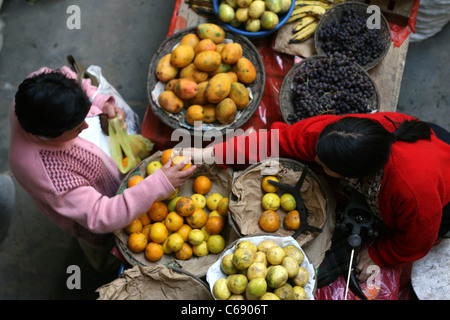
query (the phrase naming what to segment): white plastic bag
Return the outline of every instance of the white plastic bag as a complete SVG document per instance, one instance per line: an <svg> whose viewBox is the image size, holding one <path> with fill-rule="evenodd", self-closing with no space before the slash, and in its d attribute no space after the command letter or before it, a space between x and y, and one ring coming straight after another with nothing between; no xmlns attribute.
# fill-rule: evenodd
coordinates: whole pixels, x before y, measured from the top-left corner
<svg viewBox="0 0 450 320"><path fill-rule="evenodd" d="M421 0L418 12L417 17L415 28L415 33L412 33L410 37L411 42L418 42L429 38L440 32L445 25L450 21L450 0Z"/></svg>
<svg viewBox="0 0 450 320"><path fill-rule="evenodd" d="M115 104L119 107L125 111L126 117L127 127L128 125L127 131L129 135L138 134L141 130L139 117L131 108L114 87L103 77L101 68L99 66L91 65L87 70L88 73L96 77L99 83L98 90L96 94L109 95L113 96L116 102Z"/></svg>

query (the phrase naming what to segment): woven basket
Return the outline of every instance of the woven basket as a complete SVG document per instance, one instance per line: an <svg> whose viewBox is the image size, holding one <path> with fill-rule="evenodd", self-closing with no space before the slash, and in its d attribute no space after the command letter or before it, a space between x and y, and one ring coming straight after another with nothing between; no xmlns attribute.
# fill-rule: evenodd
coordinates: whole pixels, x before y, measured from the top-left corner
<svg viewBox="0 0 450 320"><path fill-rule="evenodd" d="M292 87L294 77L297 72L299 68L301 68L306 61L317 60L322 59L327 57L324 55L316 55L303 60L299 63L293 66L286 75L284 79L280 88L279 95L279 106L281 114L283 118L286 123L291 124L288 120L288 115L294 112L293 98L294 94ZM370 80L373 85L374 90L374 94L369 101L369 107L373 110L379 110L380 104L380 99L378 90L376 84L371 77L363 68L358 65L359 70Z"/></svg>
<svg viewBox="0 0 450 320"><path fill-rule="evenodd" d="M281 183L294 186L298 180L305 167L302 163L291 159L279 158L281 159L269 159L252 165L242 172L234 179L230 197L229 208L229 222L239 236L240 237L265 234L265 231L259 228L258 223L260 215L264 210L260 203L265 192L260 187L263 175L273 175L278 177ZM329 204L329 198L330 192L326 183L322 181L309 169L306 176L305 182L301 189L301 194L308 212L307 221L301 221L301 229L294 232L285 228L283 221L286 214L282 208L277 210L282 222L280 228L276 231L266 235L285 236L290 236L294 237L301 247L307 244L320 234L320 232L309 230L308 226L318 229L323 229L328 216L331 212L332 208ZM319 198L323 207L311 206L319 204ZM285 192L280 188L278 194L280 195ZM312 198L305 198L308 194ZM254 205L258 202L257 206Z"/></svg>
<svg viewBox="0 0 450 320"><path fill-rule="evenodd" d="M316 31L314 36L316 52L320 55L327 54L322 48L322 42L319 38L319 32L323 27L329 23L334 22L339 22L342 18L344 9L350 7L356 9L357 13L368 18L373 14L367 13L367 9L369 5L363 3L357 2L345 2L336 5L329 9L321 18L317 26ZM386 55L389 50L391 41L391 34L389 25L385 17L380 12L381 22L380 28L378 30L378 37L384 45L384 50L378 58L367 64L362 66L366 71L371 69L380 63L381 61Z"/></svg>
<svg viewBox="0 0 450 320"><path fill-rule="evenodd" d="M253 43L245 37L224 29L225 33L225 40L229 40L241 44L243 51L243 56L249 59L255 67L257 75L256 79L251 85L246 85L247 89L251 89L251 100L248 106L242 111L238 111L235 121L227 125L223 125L218 123L208 124L201 128L203 132L213 129L219 131L222 135L226 133L226 130L239 128L245 124L251 117L259 106L262 98L265 87L266 77L265 69L260 55ZM152 112L165 124L174 129L187 129L192 134L199 129L189 125L184 120L185 109L177 116L168 113L158 106L156 99L152 94L152 92L159 81L156 77L155 73L159 60L174 49L179 43L184 36L190 33L196 33L196 26L176 33L166 39L161 45L157 51L153 56L150 63L147 85L147 93Z"/></svg>
<svg viewBox="0 0 450 320"><path fill-rule="evenodd" d="M128 247L127 242L128 236L123 228L114 233L115 242L119 250L125 259L130 265L153 266L161 264L166 266L184 270L199 277L205 276L210 265L216 261L220 254L209 254L203 257L198 257L194 255L188 260L177 260L173 254L165 255L158 262L151 262L146 259L143 252L139 253L132 252ZM178 196L183 196L190 197L193 193L192 185L196 177L200 175L206 175L212 181L213 187L206 196L214 192L218 192L224 195L230 194L232 179L232 169L223 169L217 165L198 164L197 169L194 174L179 190ZM161 156L162 152L158 151L143 161L126 175L118 189L117 194L122 194L127 188L127 183L130 178L135 175L139 175L143 177L147 177L146 169L149 163L153 161L159 161ZM221 233L227 244L235 240L236 235L229 223L226 223ZM211 211L205 207L205 211L208 215Z"/></svg>

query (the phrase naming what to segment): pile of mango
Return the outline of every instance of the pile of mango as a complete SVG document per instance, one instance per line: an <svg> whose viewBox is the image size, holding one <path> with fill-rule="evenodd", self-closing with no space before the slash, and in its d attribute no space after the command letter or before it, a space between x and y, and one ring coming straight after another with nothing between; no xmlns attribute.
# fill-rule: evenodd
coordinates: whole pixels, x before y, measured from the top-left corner
<svg viewBox="0 0 450 320"><path fill-rule="evenodd" d="M256 78L256 69L252 62L243 55L243 49L240 43L225 41L225 31L219 26L212 23L205 23L197 26L196 32L186 34L172 52L165 55L159 60L156 69L156 76L158 80L166 84L165 89L158 97L159 105L167 112L173 114L185 114L185 122L192 126L215 123L226 125L234 121L239 110L243 110L250 104L250 95L246 86L254 82Z"/></svg>

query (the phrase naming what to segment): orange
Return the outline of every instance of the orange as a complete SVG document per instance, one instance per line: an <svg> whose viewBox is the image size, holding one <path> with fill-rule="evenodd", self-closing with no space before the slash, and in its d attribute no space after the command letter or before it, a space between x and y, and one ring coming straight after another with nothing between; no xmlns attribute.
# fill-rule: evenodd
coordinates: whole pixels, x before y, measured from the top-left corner
<svg viewBox="0 0 450 320"><path fill-rule="evenodd" d="M174 211L170 212L170 214L169 212L164 221L164 223L166 227L169 231L176 231L181 228L181 227L184 223L184 221L183 217L178 214Z"/></svg>
<svg viewBox="0 0 450 320"><path fill-rule="evenodd" d="M269 183L268 180L272 180L276 182L279 182L279 180L277 177L273 176L266 176L263 180L261 185L263 190L266 192L272 192L272 193L276 192L279 188Z"/></svg>
<svg viewBox="0 0 450 320"><path fill-rule="evenodd" d="M173 252L177 252L175 251L181 250L182 247L185 242L183 236L180 234L175 232L168 236L166 246Z"/></svg>
<svg viewBox="0 0 450 320"><path fill-rule="evenodd" d="M183 226L179 229L176 232L182 235L184 242L187 242L188 240L188 236L191 230L193 229L187 224L183 224Z"/></svg>
<svg viewBox="0 0 450 320"><path fill-rule="evenodd" d="M184 160L188 158L185 156L174 156L172 160L172 166L174 166L184 161ZM182 171L185 170L189 169L191 166L191 162L188 162L182 169Z"/></svg>
<svg viewBox="0 0 450 320"><path fill-rule="evenodd" d="M193 249L192 248L189 244L185 242L180 250L175 252L175 257L180 260L187 260L191 258L193 253Z"/></svg>
<svg viewBox="0 0 450 320"><path fill-rule="evenodd" d="M148 212L148 215L152 221L160 222L164 220L168 214L168 209L166 204L160 201L157 201L153 203Z"/></svg>
<svg viewBox="0 0 450 320"><path fill-rule="evenodd" d="M148 217L148 212L145 212L139 219L142 223L143 226L145 226L151 223L151 220L149 216Z"/></svg>
<svg viewBox="0 0 450 320"><path fill-rule="evenodd" d="M228 209L229 199L227 198L222 198L219 202L217 208L218 213L222 216L226 217L228 214Z"/></svg>
<svg viewBox="0 0 450 320"><path fill-rule="evenodd" d="M168 231L164 224L161 222L157 222L153 224L152 224L149 235L150 240L159 244L164 242L164 241L168 236Z"/></svg>
<svg viewBox="0 0 450 320"><path fill-rule="evenodd" d="M153 242L151 242L146 246L145 251L145 256L147 260L154 262L159 261L162 257L164 253L162 246L163 245Z"/></svg>
<svg viewBox="0 0 450 320"><path fill-rule="evenodd" d="M182 197L177 203L175 207L175 210L180 216L187 217L193 214L195 210L195 202L190 198L186 197Z"/></svg>
<svg viewBox="0 0 450 320"><path fill-rule="evenodd" d="M128 239L128 246L133 252L138 253L144 251L147 245L147 238L145 234L141 233L131 233Z"/></svg>
<svg viewBox="0 0 450 320"><path fill-rule="evenodd" d="M198 176L194 181L193 188L196 193L204 195L208 193L210 190L212 186L211 180L208 177L204 176Z"/></svg>
<svg viewBox="0 0 450 320"><path fill-rule="evenodd" d="M208 216L205 211L201 208L196 208L193 214L187 217L186 218L186 222L194 229L198 229L202 228L205 224L208 218Z"/></svg>
<svg viewBox="0 0 450 320"><path fill-rule="evenodd" d="M205 226L205 230L211 235L215 235L219 234L222 230L224 226L224 222L225 223L223 218L218 216L214 216L207 219Z"/></svg>
<svg viewBox="0 0 450 320"><path fill-rule="evenodd" d="M122 160L122 167L125 168L128 166L128 157L124 157Z"/></svg>
<svg viewBox="0 0 450 320"><path fill-rule="evenodd" d="M281 221L279 215L275 211L271 210L267 210L265 211L264 211L259 220L259 224L262 229L267 232L272 232L276 231L280 227Z"/></svg>
<svg viewBox="0 0 450 320"><path fill-rule="evenodd" d="M223 197L221 194L217 193L212 193L206 197L206 206L211 210L217 210L218 205L220 201L221 199L222 201Z"/></svg>
<svg viewBox="0 0 450 320"><path fill-rule="evenodd" d="M173 149L168 149L164 151L163 150L160 161L163 165L167 163L169 159L171 159L173 155Z"/></svg>
<svg viewBox="0 0 450 320"><path fill-rule="evenodd" d="M293 210L289 212L286 215L284 222L287 229L291 230L295 230L299 229L300 225L300 218L299 213L297 210Z"/></svg>
<svg viewBox="0 0 450 320"><path fill-rule="evenodd" d="M148 241L149 239L149 235L151 227L151 224L149 224L145 225L142 229L141 233L143 233L146 237Z"/></svg>
<svg viewBox="0 0 450 320"><path fill-rule="evenodd" d="M143 227L142 223L140 219L135 219L128 225L125 228L126 233L129 234L137 232L141 232Z"/></svg>
<svg viewBox="0 0 450 320"><path fill-rule="evenodd" d="M131 177L130 178L127 183L127 187L130 188L136 185L140 182L144 180L145 179L141 176L139 175L135 175Z"/></svg>
<svg viewBox="0 0 450 320"><path fill-rule="evenodd" d="M204 118L204 114L205 112L203 106L199 105L190 105L186 111L186 115L185 119L187 123L193 126L197 123L194 122L202 122Z"/></svg>

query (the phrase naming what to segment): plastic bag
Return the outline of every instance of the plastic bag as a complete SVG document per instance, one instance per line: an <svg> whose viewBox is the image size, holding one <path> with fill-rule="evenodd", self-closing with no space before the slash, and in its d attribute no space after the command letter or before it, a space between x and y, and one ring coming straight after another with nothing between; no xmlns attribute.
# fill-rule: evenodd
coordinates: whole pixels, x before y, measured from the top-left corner
<svg viewBox="0 0 450 320"><path fill-rule="evenodd" d="M141 132L140 122L139 117L131 108L127 103L112 85L103 77L101 68L99 66L91 65L87 70L88 73L94 76L98 79L99 84L97 93L104 95L112 95L115 99L115 105L124 110L126 115L127 129L128 134L137 134Z"/></svg>
<svg viewBox="0 0 450 320"><path fill-rule="evenodd" d="M109 119L108 123L110 142L111 156L117 165L120 172L124 174L128 172L137 165L145 158L149 156L153 148L154 144L149 140L139 134L129 135L126 128L127 128L125 121L120 117L116 117L112 119Z"/></svg>

